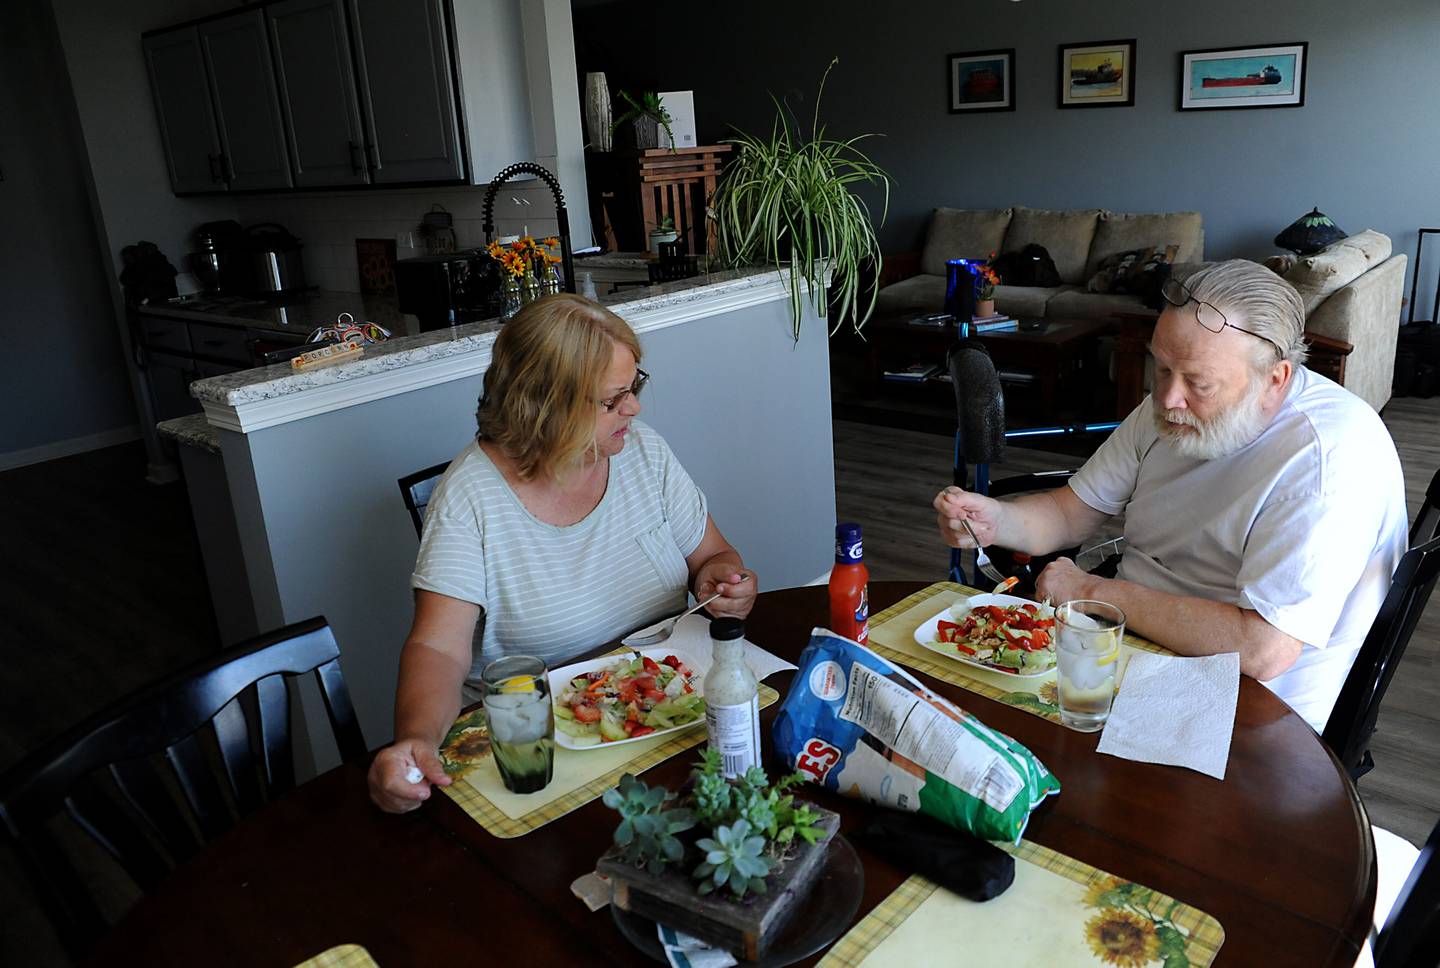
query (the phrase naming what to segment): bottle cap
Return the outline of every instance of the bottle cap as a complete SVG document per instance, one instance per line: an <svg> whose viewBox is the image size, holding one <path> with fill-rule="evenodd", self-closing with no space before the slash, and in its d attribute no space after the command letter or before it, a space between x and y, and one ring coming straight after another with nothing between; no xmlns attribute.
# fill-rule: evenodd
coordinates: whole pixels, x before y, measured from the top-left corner
<svg viewBox="0 0 1440 968"><path fill-rule="evenodd" d="M745 630L743 620L732 617L720 617L712 620L710 624L710 638L715 641L729 641L743 638Z"/></svg>
<svg viewBox="0 0 1440 968"><path fill-rule="evenodd" d="M841 522L836 525L836 564L844 564L858 562L863 560L863 546L861 525L853 522Z"/></svg>

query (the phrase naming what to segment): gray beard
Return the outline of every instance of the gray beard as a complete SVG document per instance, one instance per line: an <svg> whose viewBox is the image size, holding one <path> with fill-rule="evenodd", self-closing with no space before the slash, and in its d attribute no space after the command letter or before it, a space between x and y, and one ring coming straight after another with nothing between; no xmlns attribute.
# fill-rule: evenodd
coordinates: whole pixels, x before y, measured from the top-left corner
<svg viewBox="0 0 1440 968"><path fill-rule="evenodd" d="M1206 421L1202 421L1186 410L1164 410L1156 404L1153 415L1158 432L1180 456L1200 460L1209 460L1233 454L1256 440L1264 430L1268 422L1259 402L1266 384L1260 380L1252 380L1252 384L1240 401ZM1186 431L1172 425L1169 420L1177 421L1192 429Z"/></svg>

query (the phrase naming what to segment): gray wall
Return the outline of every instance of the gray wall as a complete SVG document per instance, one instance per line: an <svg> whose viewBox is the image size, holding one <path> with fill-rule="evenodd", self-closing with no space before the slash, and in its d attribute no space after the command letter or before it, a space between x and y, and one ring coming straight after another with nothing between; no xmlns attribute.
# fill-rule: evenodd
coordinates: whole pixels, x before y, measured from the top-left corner
<svg viewBox="0 0 1440 968"><path fill-rule="evenodd" d="M793 93L800 115L808 120L818 79L832 56L840 57L826 92L824 116L835 136L883 132L868 148L896 180L891 216L881 235L888 252L918 246L927 212L934 206L1104 207L1122 211L1198 210L1204 214L1209 257L1264 256L1276 232L1316 205L1350 233L1372 227L1393 237L1398 251L1414 252L1416 227L1440 221L1440 56L1440 4L1432 0L1393 0L1361 6L1350 0L1223 0L1186 4L1133 0L922 0L886 5L844 0L825 5L734 0L724 12L649 3L576 7L577 38L609 25L629 42L578 41L581 71L610 69L653 82L660 90L695 89L701 139L725 138L727 123L766 134L773 114L765 92ZM1303 108L1180 113L1176 109L1180 50L1309 41L1306 104ZM1132 37L1139 41L1135 107L1059 110L1056 106L1057 44ZM950 116L946 111L946 53L1016 47L1018 109L1012 113ZM703 51L685 54L643 31L661 29L667 37L704 37ZM629 59L663 52L647 71ZM734 69L716 70L717 56Z"/></svg>
<svg viewBox="0 0 1440 968"><path fill-rule="evenodd" d="M472 437L480 377L457 380L246 434L221 433L229 495L233 502L256 616L255 628L227 630L227 638L323 614L330 620L342 649L342 664L367 738L372 745L389 740L398 654L413 615L409 579L419 544L394 482L403 475L455 456ZM791 340L788 301L782 299L641 335L646 369L655 376L645 395L641 417L662 433L707 496L716 521L768 589L802 585L828 569L833 556L834 470L829 403L828 345L821 321L808 315L798 345ZM318 763L329 762L324 748L316 750ZM313 724L320 707L305 706Z"/></svg>
<svg viewBox="0 0 1440 968"><path fill-rule="evenodd" d="M0 326L5 349L0 355L0 469L134 437L136 417L125 374L89 198L78 123L49 5L45 0L18 0L6 9L6 28L0 31L0 197Z"/></svg>

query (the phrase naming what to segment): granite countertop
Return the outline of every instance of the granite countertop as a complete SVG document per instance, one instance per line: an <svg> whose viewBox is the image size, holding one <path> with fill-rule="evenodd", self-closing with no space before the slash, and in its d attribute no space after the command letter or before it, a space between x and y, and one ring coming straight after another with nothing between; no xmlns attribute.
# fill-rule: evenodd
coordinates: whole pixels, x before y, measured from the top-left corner
<svg viewBox="0 0 1440 968"><path fill-rule="evenodd" d="M501 326L497 318L411 335L396 337L384 343L366 347L362 357L312 371L294 371L288 362L209 378L191 384L190 393L201 402L233 407L289 395L486 348L492 343ZM599 299L622 316L698 302L721 294L768 285L777 277L772 267L752 267L704 274L680 281L624 290Z"/></svg>
<svg viewBox="0 0 1440 968"><path fill-rule="evenodd" d="M221 453L218 430L210 425L204 413L188 415L163 421L157 424L157 429L160 435L173 439L180 445L194 447L215 454Z"/></svg>
<svg viewBox="0 0 1440 968"><path fill-rule="evenodd" d="M400 313L395 297L325 290L312 290L284 297L267 299L214 298L196 294L157 304L148 304L138 309L141 314L280 333L308 336L316 327L333 325L341 313L348 312L359 322L374 321L397 335L415 335L420 330L413 317Z"/></svg>

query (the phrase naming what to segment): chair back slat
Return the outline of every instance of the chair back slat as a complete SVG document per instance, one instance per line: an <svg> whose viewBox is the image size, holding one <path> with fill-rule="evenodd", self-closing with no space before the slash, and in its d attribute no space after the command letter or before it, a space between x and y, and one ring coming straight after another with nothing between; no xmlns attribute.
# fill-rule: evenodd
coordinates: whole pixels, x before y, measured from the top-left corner
<svg viewBox="0 0 1440 968"><path fill-rule="evenodd" d="M315 671L328 712L332 721L339 751L343 760L358 761L365 757L367 750L337 658L317 667Z"/></svg>
<svg viewBox="0 0 1440 968"><path fill-rule="evenodd" d="M1355 781L1372 767L1369 748L1384 695L1431 595L1440 569L1440 538L1411 549L1401 558L1384 601L1344 682L1323 734L1325 741Z"/></svg>
<svg viewBox="0 0 1440 968"><path fill-rule="evenodd" d="M261 679L255 685L257 693L257 723L261 741L262 764L266 782L272 796L291 790L295 783L291 741L289 703L289 691L284 677L276 675Z"/></svg>
<svg viewBox="0 0 1440 968"><path fill-rule="evenodd" d="M71 956L78 961L94 942L106 932L108 926L105 918L68 856L51 833L42 826L26 832L24 839L16 838L13 844L27 878L37 887L36 894L52 923L67 928L57 932L60 940Z"/></svg>
<svg viewBox="0 0 1440 968"><path fill-rule="evenodd" d="M1434 539L1440 534L1440 470L1437 470L1430 483L1409 534L1409 545L1414 547Z"/></svg>
<svg viewBox="0 0 1440 968"><path fill-rule="evenodd" d="M449 465L448 461L402 477L397 482L405 505L409 513L418 536L423 534L424 518L428 504L435 488Z"/></svg>
<svg viewBox="0 0 1440 968"><path fill-rule="evenodd" d="M171 793L146 757L111 764L109 772L121 794L133 810L147 823L150 833L176 861L185 860L197 853L203 846Z"/></svg>
<svg viewBox="0 0 1440 968"><path fill-rule="evenodd" d="M152 889L169 870L229 828L242 811L295 786L287 678L315 674L321 686L331 726L343 757L352 762L365 756L365 745L340 668L338 644L324 618L314 618L258 637L201 661L115 704L24 759L0 777L0 817L47 901L47 911L75 955L104 928L104 919L75 870L51 856L57 849L46 825L64 815L104 848L143 889ZM149 762L163 754L176 776ZM263 764L266 782L257 779L256 759ZM248 721L251 706L258 716L253 730Z"/></svg>
<svg viewBox="0 0 1440 968"><path fill-rule="evenodd" d="M105 796L91 785L78 791L66 801L66 809L77 825L110 854L143 890L153 890L171 869L171 863L145 833L139 822L122 811L117 802Z"/></svg>
<svg viewBox="0 0 1440 968"><path fill-rule="evenodd" d="M187 802L207 842L216 839L234 823L232 811L200 742L200 734L196 733L182 739L167 748L166 757L174 769Z"/></svg>
<svg viewBox="0 0 1440 968"><path fill-rule="evenodd" d="M253 686L247 688L220 709L211 722L216 741L230 786L230 792L242 816L255 811L265 800L264 792L261 788L244 704L255 690Z"/></svg>

